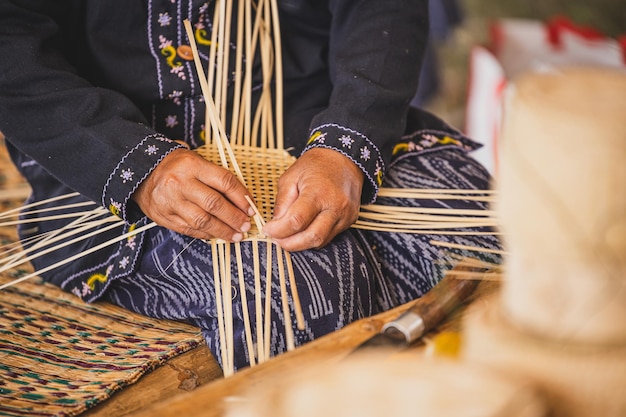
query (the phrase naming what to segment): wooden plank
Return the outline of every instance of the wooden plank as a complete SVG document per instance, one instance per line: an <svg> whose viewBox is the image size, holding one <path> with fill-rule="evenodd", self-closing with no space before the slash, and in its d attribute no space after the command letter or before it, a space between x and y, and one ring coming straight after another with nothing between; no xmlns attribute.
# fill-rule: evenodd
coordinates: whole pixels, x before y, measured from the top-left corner
<svg viewBox="0 0 626 417"><path fill-rule="evenodd" d="M255 367L239 371L231 377L214 381L187 393L183 393L160 402L156 402L143 410L123 415L129 417L151 417L157 415L164 417L201 417L222 417L229 404L242 398L242 393L262 384L269 379L292 373L305 363L332 364L342 360L357 346L379 331L384 323L398 316L413 303L408 303L394 309L369 318L359 320L334 333L325 336ZM436 330L459 330L464 309L460 309ZM491 293L498 287L497 283L489 282L482 282L474 296L470 298L470 302ZM417 343L410 349L423 351L426 346L422 343Z"/></svg>
<svg viewBox="0 0 626 417"><path fill-rule="evenodd" d="M121 417L145 409L153 404L173 398L181 394L195 389L212 381L222 378L222 371L206 345L203 344L190 351L173 358L153 371L143 376L135 383L114 394L111 398L82 414L85 417L108 417L112 416Z"/></svg>

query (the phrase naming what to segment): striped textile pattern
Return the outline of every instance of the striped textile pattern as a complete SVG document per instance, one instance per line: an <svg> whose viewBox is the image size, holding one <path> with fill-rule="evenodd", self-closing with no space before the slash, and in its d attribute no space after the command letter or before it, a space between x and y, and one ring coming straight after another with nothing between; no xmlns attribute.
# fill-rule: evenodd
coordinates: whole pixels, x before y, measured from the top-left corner
<svg viewBox="0 0 626 417"><path fill-rule="evenodd" d="M138 380L141 376L170 359L203 343L199 329L186 324L147 318L106 303L86 304L75 296L46 283L30 281L0 292L0 416L74 416L103 401L116 392ZM0 282L4 282L14 277L0 277ZM16 270L14 274L25 273Z"/></svg>

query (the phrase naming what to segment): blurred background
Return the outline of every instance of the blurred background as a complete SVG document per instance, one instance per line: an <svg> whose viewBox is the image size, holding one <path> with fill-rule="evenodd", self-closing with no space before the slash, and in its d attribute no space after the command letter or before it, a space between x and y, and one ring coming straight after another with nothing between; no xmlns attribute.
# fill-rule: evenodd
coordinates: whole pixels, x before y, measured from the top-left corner
<svg viewBox="0 0 626 417"><path fill-rule="evenodd" d="M626 35L626 0L516 0L512 1L494 0L431 0L431 48L427 53L427 63L422 74L422 82L418 94L414 100L414 104L429 109L462 131L465 124L465 108L467 99L470 53L474 45L489 45L491 23L502 18L518 18L546 21L557 16L564 16L577 26L592 27L609 37L616 38Z"/></svg>

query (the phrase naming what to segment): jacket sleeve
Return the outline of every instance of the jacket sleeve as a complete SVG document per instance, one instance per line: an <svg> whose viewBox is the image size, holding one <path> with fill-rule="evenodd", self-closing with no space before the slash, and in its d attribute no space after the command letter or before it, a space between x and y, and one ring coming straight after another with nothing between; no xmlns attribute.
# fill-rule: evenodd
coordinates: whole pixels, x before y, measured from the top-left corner
<svg viewBox="0 0 626 417"><path fill-rule="evenodd" d="M312 147L323 147L335 149L353 160L364 172L366 180L361 202L366 203L374 200L391 154L392 141L397 140L404 134L409 103L416 92L422 57L428 34L428 17L427 0L331 0L329 4L332 17L329 53L330 76L333 86L328 106L313 119L312 128L306 150Z"/></svg>
<svg viewBox="0 0 626 417"><path fill-rule="evenodd" d="M72 41L63 36L61 24L64 15L70 14L71 2L42 0L4 1L0 2L0 110L0 129L10 143L22 153L35 161L60 182L105 207L129 222L133 222L144 216L129 198L140 183L169 152L181 146L150 129L141 112L130 100L117 92L92 85L79 75L65 57L63 51Z"/></svg>

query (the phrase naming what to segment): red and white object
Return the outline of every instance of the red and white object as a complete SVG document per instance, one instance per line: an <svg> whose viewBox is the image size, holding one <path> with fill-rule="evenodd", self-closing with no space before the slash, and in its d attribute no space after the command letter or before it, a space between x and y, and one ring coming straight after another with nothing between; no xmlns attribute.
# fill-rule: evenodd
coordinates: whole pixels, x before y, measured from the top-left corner
<svg viewBox="0 0 626 417"><path fill-rule="evenodd" d="M626 70L626 36L615 39L604 36L601 32L593 28L577 26L566 18L557 17L547 22L525 19L501 19L494 22L491 28L491 46L476 46L471 50L465 133L485 146L473 155L493 173L497 172L497 155L502 113L503 90L519 76L530 71L554 71L560 68L573 66L614 68Z"/></svg>

